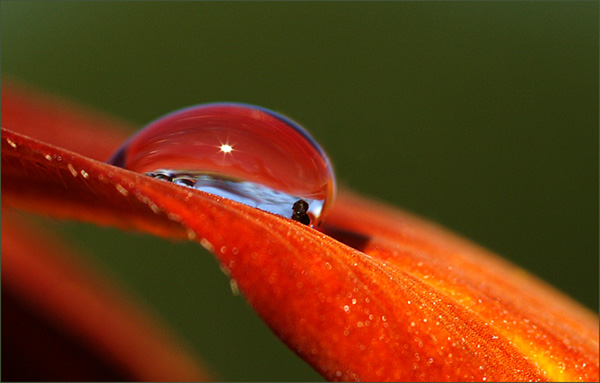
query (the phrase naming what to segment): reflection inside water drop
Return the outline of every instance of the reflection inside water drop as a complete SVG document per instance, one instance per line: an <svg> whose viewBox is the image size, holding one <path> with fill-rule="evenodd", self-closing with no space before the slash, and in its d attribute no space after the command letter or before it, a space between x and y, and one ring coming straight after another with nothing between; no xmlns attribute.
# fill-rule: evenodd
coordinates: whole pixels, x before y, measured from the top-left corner
<svg viewBox="0 0 600 383"><path fill-rule="evenodd" d="M266 109L250 105L226 103L200 105L172 113L152 123L133 136L114 154L109 163L160 179L220 196L310 225L318 225L333 201L335 190L335 181L332 168L326 154L308 133L296 123L281 115Z"/></svg>
<svg viewBox="0 0 600 383"><path fill-rule="evenodd" d="M321 217L324 201L308 199L304 200L297 196L290 195L253 182L237 181L217 176L198 173L178 173L167 170L158 170L152 173L147 173L149 176L171 182L178 185L189 187L209 193L221 196L253 207L296 220L307 225L311 222L310 217Z"/></svg>

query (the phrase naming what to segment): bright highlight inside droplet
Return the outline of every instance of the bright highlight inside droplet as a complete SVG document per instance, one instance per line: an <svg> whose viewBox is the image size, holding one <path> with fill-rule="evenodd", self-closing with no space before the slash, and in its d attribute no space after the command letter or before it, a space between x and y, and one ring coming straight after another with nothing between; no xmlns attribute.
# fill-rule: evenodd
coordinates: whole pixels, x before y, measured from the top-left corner
<svg viewBox="0 0 600 383"><path fill-rule="evenodd" d="M245 104L224 103L195 106L172 113L155 121L134 135L114 154L108 163L180 185L190 187L227 198L313 226L319 224L333 200L335 192L335 180L331 165L324 151L304 129L290 119L267 109Z"/></svg>
<svg viewBox="0 0 600 383"><path fill-rule="evenodd" d="M220 146L220 148L221 152L225 153L229 153L233 151L233 147L227 144L224 144Z"/></svg>

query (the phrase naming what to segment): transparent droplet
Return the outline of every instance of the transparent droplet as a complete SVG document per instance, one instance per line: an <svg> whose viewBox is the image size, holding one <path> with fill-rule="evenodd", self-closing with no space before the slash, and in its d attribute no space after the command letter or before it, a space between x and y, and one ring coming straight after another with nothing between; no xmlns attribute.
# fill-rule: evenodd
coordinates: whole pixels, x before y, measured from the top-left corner
<svg viewBox="0 0 600 383"><path fill-rule="evenodd" d="M334 198L335 182L332 167L325 153L309 134L295 122L275 112L252 105L228 103L193 106L167 115L153 122L126 141L108 162L112 164L186 187L190 187L227 198L313 226L319 224Z"/></svg>

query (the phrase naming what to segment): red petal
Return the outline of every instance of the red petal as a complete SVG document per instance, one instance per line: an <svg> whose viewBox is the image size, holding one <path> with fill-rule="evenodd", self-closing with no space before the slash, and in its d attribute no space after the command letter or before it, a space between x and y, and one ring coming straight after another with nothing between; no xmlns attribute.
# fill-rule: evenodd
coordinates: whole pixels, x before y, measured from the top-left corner
<svg viewBox="0 0 600 383"><path fill-rule="evenodd" d="M553 289L486 251L410 215L343 193L331 214L325 232L352 244L362 251L351 248L326 235L289 220L210 195L180 187L107 165L3 130L2 153L3 202L39 211L101 223L132 227L163 235L182 236L184 227L190 237L214 252L251 304L280 337L327 378L336 380L598 380L598 318Z"/></svg>
<svg viewBox="0 0 600 383"><path fill-rule="evenodd" d="M161 381L165 380L188 381L207 380L207 376L185 348L152 319L152 315L133 304L113 283L100 275L88 265L38 228L32 232L32 225L7 211L2 212L2 337L3 364L2 379L7 380L122 380Z"/></svg>
<svg viewBox="0 0 600 383"><path fill-rule="evenodd" d="M420 344L429 344L438 351L427 354L435 362L441 360L445 371L442 379L457 380L531 380L596 380L598 375L598 317L558 291L486 250L452 234L433 224L394 209L354 195L342 195L341 205L354 207L336 210L328 222L338 230L359 231L370 239L361 249L373 258L382 275L380 280L388 282L386 291L396 310L406 331L416 334L409 355L419 353ZM428 380L426 369L420 368L421 374L417 373L411 378ZM453 374L457 369L465 371L462 376ZM491 376L489 370L502 373Z"/></svg>

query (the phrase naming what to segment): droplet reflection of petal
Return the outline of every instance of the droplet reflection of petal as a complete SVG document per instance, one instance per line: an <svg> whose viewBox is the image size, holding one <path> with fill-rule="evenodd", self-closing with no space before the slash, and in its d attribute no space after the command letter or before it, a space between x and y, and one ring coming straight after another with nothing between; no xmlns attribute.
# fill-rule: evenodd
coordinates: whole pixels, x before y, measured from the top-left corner
<svg viewBox="0 0 600 383"><path fill-rule="evenodd" d="M289 218L297 219L292 206L301 199L308 204L307 215L300 221L314 226L320 223L333 200L335 192L335 180L331 165L325 153L311 136L299 125L286 117L264 108L242 104L223 103L194 106L170 114L155 121L129 139L108 162L118 166L173 182L224 197Z"/></svg>

